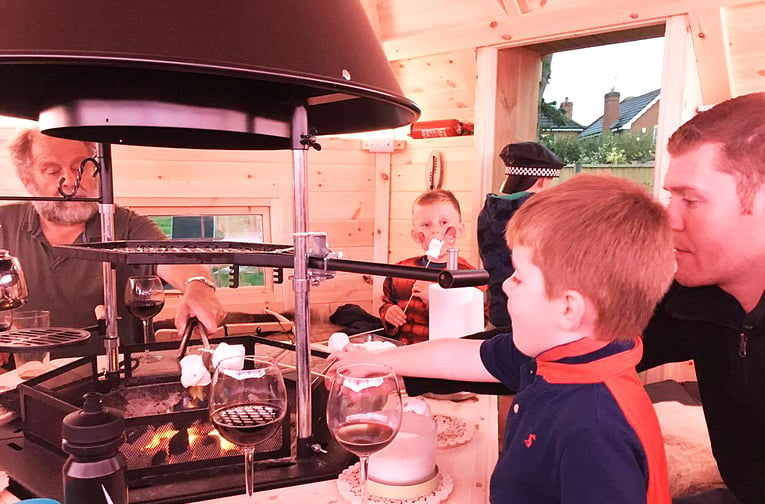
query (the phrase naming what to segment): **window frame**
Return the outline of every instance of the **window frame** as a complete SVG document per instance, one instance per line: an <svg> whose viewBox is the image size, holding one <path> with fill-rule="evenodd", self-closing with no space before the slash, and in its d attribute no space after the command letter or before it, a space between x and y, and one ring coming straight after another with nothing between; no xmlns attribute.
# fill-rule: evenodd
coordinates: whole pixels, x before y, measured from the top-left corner
<svg viewBox="0 0 765 504"><path fill-rule="evenodd" d="M263 233L264 243L273 243L274 211L278 209L273 198L249 198L227 197L204 198L182 197L166 197L161 200L151 197L120 198L119 204L130 208L141 215L152 216L209 216L232 215L262 215ZM273 269L269 267L263 267L264 275L264 286L242 286L235 288L222 286L218 288L218 295L222 302L236 295L242 295L272 298L280 294L275 286ZM167 293L180 295L180 291L171 288Z"/></svg>

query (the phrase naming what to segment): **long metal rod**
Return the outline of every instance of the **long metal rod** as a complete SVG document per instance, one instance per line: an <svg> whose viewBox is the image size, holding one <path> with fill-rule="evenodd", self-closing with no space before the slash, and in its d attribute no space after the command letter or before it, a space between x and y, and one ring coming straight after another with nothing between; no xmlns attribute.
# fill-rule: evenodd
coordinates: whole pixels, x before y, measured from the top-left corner
<svg viewBox="0 0 765 504"><path fill-rule="evenodd" d="M102 267L104 302L106 313L106 332L104 340L105 351L107 359L107 373L112 374L119 372L119 338L117 326L116 268L110 262L103 262ZM113 178L111 152L110 144L105 143L97 143L97 155L100 168L100 200L99 209L101 220L101 242L114 241L114 214L115 210L113 188Z"/></svg>
<svg viewBox="0 0 765 504"><path fill-rule="evenodd" d="M306 151L308 147L302 142L308 133L307 111L305 105L301 104L294 107L291 123L291 142L293 157L294 199L294 270L293 283L295 306L296 361L297 369L297 414L298 458L302 455L308 440L312 436L310 374L310 344L309 329L310 321L308 263L307 204L307 162Z"/></svg>
<svg viewBox="0 0 765 504"><path fill-rule="evenodd" d="M65 198L62 196L51 196L47 197L43 196L0 196L0 201L60 201L83 202L100 202L100 198Z"/></svg>

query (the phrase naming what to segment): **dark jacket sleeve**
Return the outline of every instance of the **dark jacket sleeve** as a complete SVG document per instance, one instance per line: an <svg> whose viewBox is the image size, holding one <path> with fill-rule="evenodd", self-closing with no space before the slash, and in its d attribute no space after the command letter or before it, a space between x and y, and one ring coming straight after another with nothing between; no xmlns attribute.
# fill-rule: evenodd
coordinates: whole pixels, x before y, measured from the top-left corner
<svg viewBox="0 0 765 504"><path fill-rule="evenodd" d="M644 353L641 361L637 367L638 372L643 371L670 362L681 362L693 358L686 339L681 321L671 315L671 305L678 300L678 296L682 295L682 287L675 282L657 307L643 334Z"/></svg>
<svg viewBox="0 0 765 504"><path fill-rule="evenodd" d="M426 393L448 394L465 391L479 394L496 395L510 395L515 393L501 383L493 382L470 382L454 380L423 378L404 377L405 386L408 396L414 396ZM482 340L489 339L495 335L509 332L511 328L505 327L477 333L465 337L465 339L477 339Z"/></svg>

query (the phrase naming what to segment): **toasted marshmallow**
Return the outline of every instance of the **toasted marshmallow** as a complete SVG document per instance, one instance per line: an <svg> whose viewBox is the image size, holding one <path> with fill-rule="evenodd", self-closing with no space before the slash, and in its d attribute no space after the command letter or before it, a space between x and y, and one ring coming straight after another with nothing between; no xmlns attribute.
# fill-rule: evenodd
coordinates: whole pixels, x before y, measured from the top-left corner
<svg viewBox="0 0 765 504"><path fill-rule="evenodd" d="M368 351L374 352L394 348L397 346L393 343L388 341L378 341L372 340L374 341L367 341L358 345Z"/></svg>
<svg viewBox="0 0 765 504"><path fill-rule="evenodd" d="M405 400L403 407L403 412L410 412L426 416L431 416L431 412L430 408L428 404L424 399L417 397L410 397Z"/></svg>
<svg viewBox="0 0 765 504"><path fill-rule="evenodd" d="M242 344L231 345L225 342L220 342L214 350L212 357L212 363L214 368L217 368L220 362L225 359L232 358L232 359L223 364L227 369L235 369L239 370L243 369L244 365L245 348ZM231 357L239 357L239 359L234 359Z"/></svg>
<svg viewBox="0 0 765 504"><path fill-rule="evenodd" d="M343 332L336 332L331 335L328 341L328 345L330 352L337 352L342 351L345 346L350 342L349 338L347 334Z"/></svg>
<svg viewBox="0 0 765 504"><path fill-rule="evenodd" d="M184 356L180 361L181 369L181 375L180 380L182 385L186 388L194 386L205 386L210 384L211 380L211 376L204 363L201 355L194 354Z"/></svg>
<svg viewBox="0 0 765 504"><path fill-rule="evenodd" d="M444 244L444 242L435 238L430 241L428 251L427 249L426 254L431 261L436 261L441 255L441 250Z"/></svg>

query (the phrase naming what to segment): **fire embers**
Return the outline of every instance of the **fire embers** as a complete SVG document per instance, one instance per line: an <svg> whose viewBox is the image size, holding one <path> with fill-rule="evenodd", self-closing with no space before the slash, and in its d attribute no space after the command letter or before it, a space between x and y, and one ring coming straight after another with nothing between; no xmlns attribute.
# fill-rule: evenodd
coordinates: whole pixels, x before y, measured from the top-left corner
<svg viewBox="0 0 765 504"><path fill-rule="evenodd" d="M185 427L169 422L157 426L145 425L128 427L126 441L122 448L122 452L127 459L128 468L141 468L211 459L229 456L236 456L240 454L238 448L221 437L209 422L197 420L190 425Z"/></svg>

